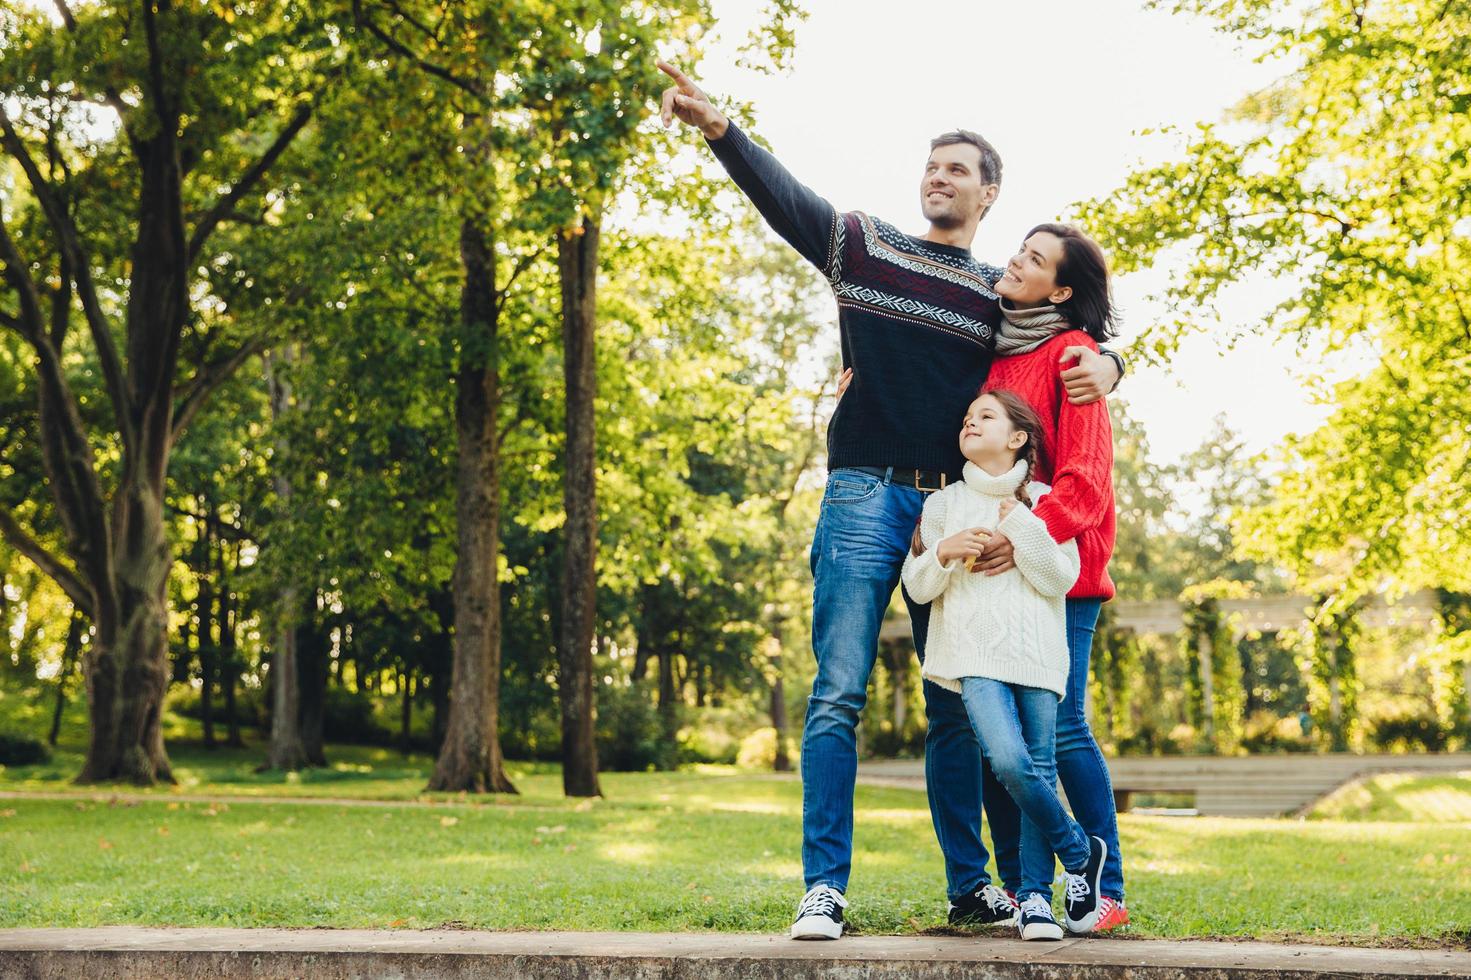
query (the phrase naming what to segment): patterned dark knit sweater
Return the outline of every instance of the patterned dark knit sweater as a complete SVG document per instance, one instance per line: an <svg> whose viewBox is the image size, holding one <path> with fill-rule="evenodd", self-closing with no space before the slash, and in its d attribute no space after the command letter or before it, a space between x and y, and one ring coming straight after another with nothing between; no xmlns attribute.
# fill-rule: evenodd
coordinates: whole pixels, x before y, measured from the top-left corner
<svg viewBox="0 0 1471 980"><path fill-rule="evenodd" d="M854 370L853 382L840 401L828 431L828 467L889 466L944 472L957 479L964 464L956 437L966 409L988 374L1000 315L997 296L991 288L1004 270L976 262L968 250L918 239L861 212L838 213L828 202L800 183L775 159L732 124L722 138L709 142L714 153L775 231L825 274L838 301L842 362Z"/></svg>

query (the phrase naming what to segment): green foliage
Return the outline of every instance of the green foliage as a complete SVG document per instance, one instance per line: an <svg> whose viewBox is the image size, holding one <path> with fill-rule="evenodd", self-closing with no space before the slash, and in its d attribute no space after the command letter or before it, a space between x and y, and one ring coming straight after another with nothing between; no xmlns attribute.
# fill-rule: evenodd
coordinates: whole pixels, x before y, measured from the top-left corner
<svg viewBox="0 0 1471 980"><path fill-rule="evenodd" d="M598 691L598 722L596 736L600 771L637 772L674 769L679 762L680 747L650 695L637 684L601 685Z"/></svg>
<svg viewBox="0 0 1471 980"><path fill-rule="evenodd" d="M1309 590L1362 596L1386 582L1405 589L1436 585L1465 590L1471 555L1464 527L1471 512L1467 431L1471 424L1468 304L1455 285L1471 257L1465 222L1471 218L1471 61L1464 53L1471 17L1466 5L1429 0L1373 5L1337 1L1289 10L1257 0L1189 0L1157 5L1209 17L1285 66L1280 82L1238 104L1230 121L1187 134L1182 158L1132 173L1120 191L1080 207L1082 219L1106 241L1120 270L1144 267L1168 251L1188 263L1163 294L1172 314L1142 344L1146 356L1166 357L1185 333L1211 329L1232 343L1246 334L1220 330L1214 303L1226 288L1245 279L1277 278L1291 291L1263 324L1242 328L1293 337L1303 353L1349 349L1377 357L1374 369L1325 393L1336 409L1322 429L1287 442L1273 499L1246 512L1237 528L1248 557L1282 564Z"/></svg>
<svg viewBox="0 0 1471 980"><path fill-rule="evenodd" d="M0 732L0 766L26 766L47 762L50 757L49 748L39 739L26 735Z"/></svg>

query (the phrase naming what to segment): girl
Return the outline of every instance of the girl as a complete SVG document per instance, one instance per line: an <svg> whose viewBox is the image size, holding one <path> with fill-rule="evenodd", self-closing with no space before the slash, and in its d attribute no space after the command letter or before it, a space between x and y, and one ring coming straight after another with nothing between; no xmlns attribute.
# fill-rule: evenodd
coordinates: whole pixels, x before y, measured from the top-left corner
<svg viewBox="0 0 1471 980"><path fill-rule="evenodd" d="M1079 578L1080 562L1077 542L1057 543L1029 505L1048 488L1025 486L1043 448L1043 423L1019 396L1001 389L983 392L970 406L958 438L966 461L962 481L930 495L924 506L918 535L924 552L907 556L901 576L913 600L932 603L923 675L938 685L960 693L988 764L1023 813L1019 928L1023 939L1060 939L1063 933L1050 908L1053 852L1065 868L1067 919L1084 922L1096 916L1099 882L1108 847L1101 838L1091 837L1065 812L1057 796L1053 745L1058 701L1067 691L1069 664L1064 597ZM1013 543L1016 570L993 576L965 574L993 531L1003 534Z"/></svg>

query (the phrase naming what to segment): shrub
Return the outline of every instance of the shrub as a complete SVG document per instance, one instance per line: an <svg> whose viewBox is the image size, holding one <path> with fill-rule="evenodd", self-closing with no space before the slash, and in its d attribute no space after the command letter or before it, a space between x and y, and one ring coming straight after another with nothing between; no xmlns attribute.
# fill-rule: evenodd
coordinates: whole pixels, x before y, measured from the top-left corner
<svg viewBox="0 0 1471 980"><path fill-rule="evenodd" d="M397 742L396 735L378 720L376 702L372 696L349 691L344 688L328 686L324 706L324 737L326 741L363 745L391 745Z"/></svg>
<svg viewBox="0 0 1471 980"><path fill-rule="evenodd" d="M1408 713L1381 718L1374 723L1370 735L1371 741L1387 751L1411 751L1420 750L1436 752L1445 750L1451 734L1433 714Z"/></svg>
<svg viewBox="0 0 1471 980"><path fill-rule="evenodd" d="M30 736L5 733L0 733L0 765L15 766L23 766L47 762L50 758L50 751L47 745L40 740Z"/></svg>
<svg viewBox="0 0 1471 980"><path fill-rule="evenodd" d="M679 744L666 732L666 722L646 689L640 685L612 684L598 688L597 724L596 739L600 768L607 771L642 771L675 769L679 761Z"/></svg>
<svg viewBox="0 0 1471 980"><path fill-rule="evenodd" d="M767 726L755 730L741 740L736 760L738 767L770 770L775 766L776 732L775 727ZM797 757L795 744L789 735L786 741L788 759L795 761Z"/></svg>
<svg viewBox="0 0 1471 980"><path fill-rule="evenodd" d="M1249 753L1313 752L1315 747L1310 735L1304 733L1302 724L1296 716L1280 717L1264 711L1253 713L1246 723L1241 747Z"/></svg>

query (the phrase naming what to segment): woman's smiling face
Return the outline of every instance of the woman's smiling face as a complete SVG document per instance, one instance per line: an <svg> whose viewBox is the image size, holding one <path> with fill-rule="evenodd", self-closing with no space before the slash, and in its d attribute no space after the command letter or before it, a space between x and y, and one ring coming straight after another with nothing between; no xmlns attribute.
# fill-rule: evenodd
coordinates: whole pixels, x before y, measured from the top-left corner
<svg viewBox="0 0 1471 980"><path fill-rule="evenodd" d="M1009 300L1017 308L1053 305L1066 301L1073 293L1070 287L1058 287L1056 278L1058 266L1064 256L1064 246L1059 238L1047 232L1038 232L1026 240L1019 251L1009 261L1005 272L994 287L997 294Z"/></svg>

